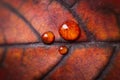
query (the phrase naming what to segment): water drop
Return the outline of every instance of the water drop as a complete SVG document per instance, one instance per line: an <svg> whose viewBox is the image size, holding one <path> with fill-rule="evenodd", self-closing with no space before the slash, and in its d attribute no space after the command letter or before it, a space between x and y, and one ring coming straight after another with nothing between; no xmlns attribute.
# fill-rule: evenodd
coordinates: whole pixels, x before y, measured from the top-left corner
<svg viewBox="0 0 120 80"><path fill-rule="evenodd" d="M68 50L69 49L65 46L60 46L59 49L59 53L63 55L67 54Z"/></svg>
<svg viewBox="0 0 120 80"><path fill-rule="evenodd" d="M72 21L71 22L70 20L65 22L60 26L59 31L59 33L61 37L65 40L69 41L73 41L77 39L80 35L81 31L78 24L76 22Z"/></svg>
<svg viewBox="0 0 120 80"><path fill-rule="evenodd" d="M42 37L42 41L46 44L50 44L54 42L55 38L54 34L52 33L54 32L49 31L44 33L43 33Z"/></svg>

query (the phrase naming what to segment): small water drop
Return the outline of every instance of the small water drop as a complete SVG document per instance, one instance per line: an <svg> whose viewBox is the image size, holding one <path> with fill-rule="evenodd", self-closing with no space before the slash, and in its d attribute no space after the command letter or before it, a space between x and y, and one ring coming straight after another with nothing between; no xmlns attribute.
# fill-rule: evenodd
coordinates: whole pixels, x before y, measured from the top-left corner
<svg viewBox="0 0 120 80"><path fill-rule="evenodd" d="M42 41L46 44L50 44L54 42L55 38L54 34L52 33L54 32L49 31L44 33L43 33L42 37Z"/></svg>
<svg viewBox="0 0 120 80"><path fill-rule="evenodd" d="M60 26L59 31L59 33L61 37L65 40L70 41L74 41L75 40L80 36L81 32L81 31L78 24L76 22L72 21L70 21L70 20L65 22Z"/></svg>
<svg viewBox="0 0 120 80"><path fill-rule="evenodd" d="M59 49L59 53L63 55L67 54L68 50L69 49L65 46L60 46Z"/></svg>

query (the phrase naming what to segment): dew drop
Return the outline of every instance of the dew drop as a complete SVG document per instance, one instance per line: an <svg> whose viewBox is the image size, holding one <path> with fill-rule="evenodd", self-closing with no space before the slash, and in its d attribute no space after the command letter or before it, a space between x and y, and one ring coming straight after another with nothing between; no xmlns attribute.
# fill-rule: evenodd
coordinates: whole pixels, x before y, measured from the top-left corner
<svg viewBox="0 0 120 80"><path fill-rule="evenodd" d="M69 49L65 46L60 46L59 49L59 53L63 55L67 54L68 50Z"/></svg>
<svg viewBox="0 0 120 80"><path fill-rule="evenodd" d="M78 24L76 22L72 21L70 21L70 20L65 22L60 26L59 31L59 33L61 37L65 40L70 41L74 41L75 40L80 36L81 32L81 31Z"/></svg>
<svg viewBox="0 0 120 80"><path fill-rule="evenodd" d="M49 31L44 33L43 33L42 37L42 41L46 44L50 44L54 42L55 38L54 34L52 33L54 32Z"/></svg>

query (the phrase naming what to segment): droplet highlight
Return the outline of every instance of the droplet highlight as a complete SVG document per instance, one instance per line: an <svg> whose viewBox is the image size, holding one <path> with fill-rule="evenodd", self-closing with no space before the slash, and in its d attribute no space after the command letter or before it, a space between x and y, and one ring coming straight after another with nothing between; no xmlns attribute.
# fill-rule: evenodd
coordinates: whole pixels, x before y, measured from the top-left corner
<svg viewBox="0 0 120 80"><path fill-rule="evenodd" d="M77 39L79 36L80 38L81 31L78 24L76 22L72 21L70 21L70 20L65 22L60 26L59 31L59 33L61 37L65 40L69 41L73 41Z"/></svg>
<svg viewBox="0 0 120 80"><path fill-rule="evenodd" d="M68 50L69 49L65 46L60 46L59 49L59 53L63 55L67 54Z"/></svg>
<svg viewBox="0 0 120 80"><path fill-rule="evenodd" d="M54 32L49 31L44 33L43 33L42 37L42 41L46 44L50 44L54 42L55 38L54 34L52 33Z"/></svg>

